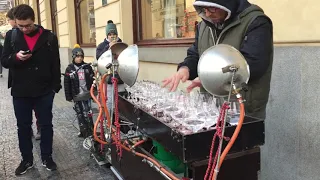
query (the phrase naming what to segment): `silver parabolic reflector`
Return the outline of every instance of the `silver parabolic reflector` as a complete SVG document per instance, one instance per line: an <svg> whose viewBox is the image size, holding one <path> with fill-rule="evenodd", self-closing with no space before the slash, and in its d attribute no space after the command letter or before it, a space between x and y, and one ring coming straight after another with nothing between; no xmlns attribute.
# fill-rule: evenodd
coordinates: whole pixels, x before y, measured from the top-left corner
<svg viewBox="0 0 320 180"><path fill-rule="evenodd" d="M109 70L105 67L109 64L112 63L112 53L110 49L109 50L105 52L99 57L98 61L97 65L98 63L97 69L98 67L98 72L103 75L104 73L105 75L108 71Z"/></svg>
<svg viewBox="0 0 320 180"><path fill-rule="evenodd" d="M122 51L128 47L128 44L122 42L118 42L116 43L111 46L110 47L111 51L113 55L119 56L119 53L120 55Z"/></svg>
<svg viewBox="0 0 320 180"><path fill-rule="evenodd" d="M118 57L119 66L118 68L118 72L120 77L124 83L131 87L132 86L135 84L138 74L139 70L139 64L138 49L137 45L131 45L122 51Z"/></svg>
<svg viewBox="0 0 320 180"><path fill-rule="evenodd" d="M108 71L109 70L105 67L109 64L112 63L113 57L112 59L112 55L116 56L120 56L119 55L122 51L128 47L127 43L119 42L114 44L113 44L108 51L105 52L99 57L98 62L98 72L101 74L106 74Z"/></svg>
<svg viewBox="0 0 320 180"><path fill-rule="evenodd" d="M250 75L249 67L245 59L241 53L236 49L229 45L223 44L219 44L206 50L201 56L198 63L198 75L200 79L202 85L205 89L207 91L211 94L217 96L223 97L224 96L228 96L230 88L230 84L232 77L232 72L223 73L222 69L228 66L234 65L239 68L235 75L234 79L235 81L236 87L241 87L241 83L247 83L249 79Z"/></svg>

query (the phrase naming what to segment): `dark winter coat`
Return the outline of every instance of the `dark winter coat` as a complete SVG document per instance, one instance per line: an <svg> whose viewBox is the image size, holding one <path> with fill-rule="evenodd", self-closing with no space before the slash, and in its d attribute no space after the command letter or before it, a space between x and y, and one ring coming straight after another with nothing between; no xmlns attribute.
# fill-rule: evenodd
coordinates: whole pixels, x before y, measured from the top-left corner
<svg viewBox="0 0 320 180"><path fill-rule="evenodd" d="M70 64L69 64L65 71L64 82L65 97L67 101L70 101L74 99L74 97L80 93L79 84L79 78L77 73L76 72L74 78L70 78L69 74L70 74L75 71L76 71L76 68L75 68L73 63L72 63ZM83 69L84 69L85 77L86 82L87 90L90 90L94 80L94 72L91 66L84 66Z"/></svg>
<svg viewBox="0 0 320 180"><path fill-rule="evenodd" d="M58 41L56 36L52 34L52 32L40 26L37 26L43 30L37 41L32 51L32 57L25 61L21 61L16 58L16 54L21 50L25 51L29 49L23 34L19 29L15 29L17 33L14 44L14 49L11 43L12 30L8 31L6 34L3 51L1 58L1 62L3 67L9 69L10 73L9 78L9 84L11 87L11 92L12 96L17 97L36 97L41 96L53 91L58 93L61 88L61 82L60 59ZM53 39L49 44L48 39ZM54 38L48 38L49 36Z"/></svg>

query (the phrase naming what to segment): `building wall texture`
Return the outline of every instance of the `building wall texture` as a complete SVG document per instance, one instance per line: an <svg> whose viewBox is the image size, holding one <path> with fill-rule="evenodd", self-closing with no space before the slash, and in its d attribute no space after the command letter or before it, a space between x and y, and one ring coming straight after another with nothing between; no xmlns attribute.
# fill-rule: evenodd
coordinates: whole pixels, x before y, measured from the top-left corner
<svg viewBox="0 0 320 180"><path fill-rule="evenodd" d="M309 0L302 3L298 0L251 0L250 2L257 4L263 8L265 12L273 20L275 48L274 62L270 96L265 124L266 130L266 142L262 149L261 180L319 180L320 155L318 151L320 147L320 137L318 132L320 127L318 98L320 70L318 72L320 52L319 44L320 40L320 24L316 15L320 8L320 0ZM102 6L102 0L94 0L96 35L96 45L105 39L105 26L108 20L112 19L118 28L119 35L128 45L133 43L132 0L108 0L108 5ZM159 81L175 72L177 63L182 61L186 54L187 47L153 48L139 47L140 65L139 79L145 79ZM58 0L59 35L62 69L70 62L71 50L76 41L74 10L73 0ZM51 28L50 5L49 0L39 0L41 23L45 28ZM93 60L95 56L95 47L84 47L86 59ZM29 1L30 5L34 6L35 1Z"/></svg>

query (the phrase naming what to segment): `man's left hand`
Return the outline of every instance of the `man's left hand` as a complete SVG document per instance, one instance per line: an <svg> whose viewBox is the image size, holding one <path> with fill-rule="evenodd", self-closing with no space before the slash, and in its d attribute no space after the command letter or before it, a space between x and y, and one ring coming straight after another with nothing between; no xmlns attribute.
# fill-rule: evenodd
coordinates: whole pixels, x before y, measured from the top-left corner
<svg viewBox="0 0 320 180"><path fill-rule="evenodd" d="M196 87L200 87L201 86L201 82L198 76L196 79L192 80L190 85L187 87L187 91L188 93L192 91L192 89L194 89Z"/></svg>

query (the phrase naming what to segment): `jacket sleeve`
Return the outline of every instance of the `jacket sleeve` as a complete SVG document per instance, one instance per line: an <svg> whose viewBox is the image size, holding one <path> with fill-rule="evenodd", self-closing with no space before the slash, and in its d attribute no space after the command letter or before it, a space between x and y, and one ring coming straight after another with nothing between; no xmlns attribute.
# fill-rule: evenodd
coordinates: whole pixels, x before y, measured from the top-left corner
<svg viewBox="0 0 320 180"><path fill-rule="evenodd" d="M189 80L192 80L198 77L197 68L199 59L198 46L198 40L200 24L203 22L200 22L197 27L196 30L195 37L195 41L192 45L192 46L188 48L187 52L187 56L184 60L184 61L179 64L177 70L179 70L179 68L184 66L188 68L189 70Z"/></svg>
<svg viewBox="0 0 320 180"><path fill-rule="evenodd" d="M90 82L90 86L91 86L94 80L94 76L95 76L94 72L91 66L89 66L89 70Z"/></svg>
<svg viewBox="0 0 320 180"><path fill-rule="evenodd" d="M99 59L102 54L107 51L109 47L107 45L106 47L104 43L100 43L97 48L96 51L96 59Z"/></svg>
<svg viewBox="0 0 320 180"><path fill-rule="evenodd" d="M0 55L1 55L3 50L3 46L0 44Z"/></svg>
<svg viewBox="0 0 320 180"><path fill-rule="evenodd" d="M70 76L67 74L70 74L70 71L68 66L65 71L64 81L64 85L65 97L67 101L71 101L73 99L72 96L72 88Z"/></svg>
<svg viewBox="0 0 320 180"><path fill-rule="evenodd" d="M11 38L12 30L11 30L7 32L6 35L3 48L2 54L0 60L3 67L8 69L9 68L13 68L17 66L19 66L25 64L25 62L23 61L18 60L16 57L16 52L14 52L14 50L11 45Z"/></svg>
<svg viewBox="0 0 320 180"><path fill-rule="evenodd" d="M270 63L271 56L273 55L273 28L271 20L266 17L262 16L256 18L249 26L243 41L240 48L240 52L242 53L246 60L249 66L250 70L250 80L256 80L262 77L267 70Z"/></svg>
<svg viewBox="0 0 320 180"><path fill-rule="evenodd" d="M53 35L52 46L53 56L53 60L51 69L52 73L52 90L56 93L58 93L62 87L61 84L61 67L60 60L59 47L57 37L56 35Z"/></svg>

